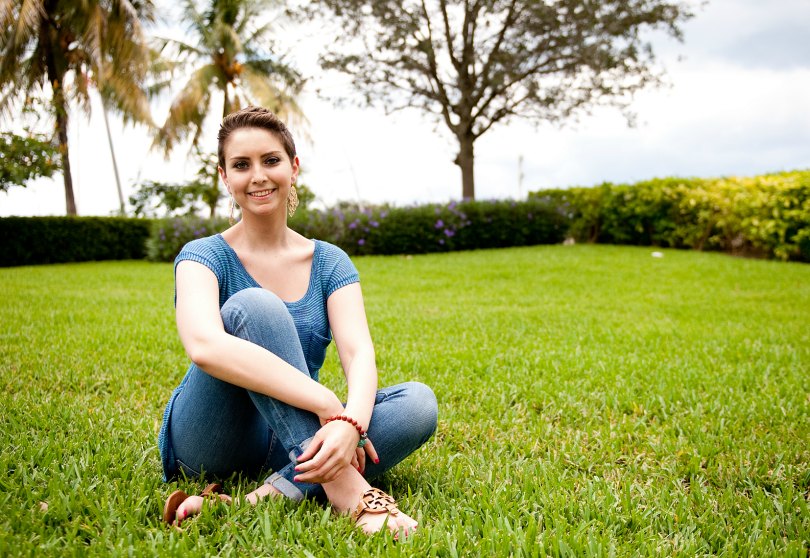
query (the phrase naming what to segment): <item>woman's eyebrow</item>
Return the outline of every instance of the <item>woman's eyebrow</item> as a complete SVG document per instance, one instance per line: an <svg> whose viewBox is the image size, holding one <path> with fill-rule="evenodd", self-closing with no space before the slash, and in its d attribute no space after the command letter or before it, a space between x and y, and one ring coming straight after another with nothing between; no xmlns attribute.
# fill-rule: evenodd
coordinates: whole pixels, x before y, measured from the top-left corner
<svg viewBox="0 0 810 558"><path fill-rule="evenodd" d="M234 155L228 158L230 160L234 160L249 159L250 157L251 156L243 155ZM280 150L275 150L268 152L261 155L260 157L266 157L270 155L277 155L282 153L282 151Z"/></svg>

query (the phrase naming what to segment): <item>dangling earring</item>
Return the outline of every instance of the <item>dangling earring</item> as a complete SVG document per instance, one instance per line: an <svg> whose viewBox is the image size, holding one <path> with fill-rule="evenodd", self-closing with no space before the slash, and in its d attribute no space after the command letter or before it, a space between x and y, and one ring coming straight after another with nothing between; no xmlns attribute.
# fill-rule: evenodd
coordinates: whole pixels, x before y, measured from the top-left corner
<svg viewBox="0 0 810 558"><path fill-rule="evenodd" d="M299 203L296 187L294 182L292 182L287 200L288 213L289 217L293 217Z"/></svg>
<svg viewBox="0 0 810 558"><path fill-rule="evenodd" d="M229 223L232 227L234 225L236 221L235 220L234 215L236 204L234 199L232 195L230 196L229 205Z"/></svg>

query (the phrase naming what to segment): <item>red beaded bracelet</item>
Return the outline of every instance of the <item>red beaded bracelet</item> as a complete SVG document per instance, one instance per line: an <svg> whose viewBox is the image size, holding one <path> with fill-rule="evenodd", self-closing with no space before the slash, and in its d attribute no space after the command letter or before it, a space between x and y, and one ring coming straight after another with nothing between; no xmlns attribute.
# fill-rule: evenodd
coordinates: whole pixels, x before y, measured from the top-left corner
<svg viewBox="0 0 810 558"><path fill-rule="evenodd" d="M368 438L367 433L357 421L345 415L337 415L326 419L325 424L333 421L338 420L344 421L349 423L356 428L360 436L361 441Z"/></svg>

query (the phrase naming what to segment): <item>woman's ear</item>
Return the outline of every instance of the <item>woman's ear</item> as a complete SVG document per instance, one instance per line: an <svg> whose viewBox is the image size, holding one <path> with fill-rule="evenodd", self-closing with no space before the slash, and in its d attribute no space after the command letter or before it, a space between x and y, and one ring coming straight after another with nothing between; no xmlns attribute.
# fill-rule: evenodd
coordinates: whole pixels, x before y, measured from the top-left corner
<svg viewBox="0 0 810 558"><path fill-rule="evenodd" d="M230 193L230 189L227 180L227 176L225 171L222 167L218 165L217 168L219 174L221 179L229 193Z"/></svg>
<svg viewBox="0 0 810 558"><path fill-rule="evenodd" d="M297 156L293 159L292 164L292 181L293 185L296 182L298 174L299 174L300 166L299 158Z"/></svg>

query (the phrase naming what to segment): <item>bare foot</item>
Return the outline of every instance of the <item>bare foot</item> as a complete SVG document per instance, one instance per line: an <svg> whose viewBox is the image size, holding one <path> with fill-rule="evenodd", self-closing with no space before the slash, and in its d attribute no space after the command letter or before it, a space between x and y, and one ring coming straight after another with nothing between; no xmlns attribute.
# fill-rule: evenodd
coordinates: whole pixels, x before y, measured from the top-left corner
<svg viewBox="0 0 810 558"><path fill-rule="evenodd" d="M182 521L200 513L206 498L197 495L193 495L185 499L178 507L176 513L176 523L179 525ZM224 494L217 494L218 499L225 503L230 504L232 500L230 497Z"/></svg>
<svg viewBox="0 0 810 558"><path fill-rule="evenodd" d="M386 528L394 534L396 540L401 536L407 537L414 533L418 526L417 522L399 509L396 502L391 496L376 488L369 488L363 492L351 516L359 527L367 534L375 533Z"/></svg>
<svg viewBox="0 0 810 558"><path fill-rule="evenodd" d="M412 535L416 532L418 525L417 521L407 515L403 511L398 511L397 515L380 513L376 514L366 513L359 518L356 523L367 534L372 534L381 530L384 524L393 533L396 538L402 537L406 538Z"/></svg>
<svg viewBox="0 0 810 558"><path fill-rule="evenodd" d="M263 499L270 495L277 496L281 496L282 494L270 484L264 484L244 497L254 507L258 502L258 501Z"/></svg>

